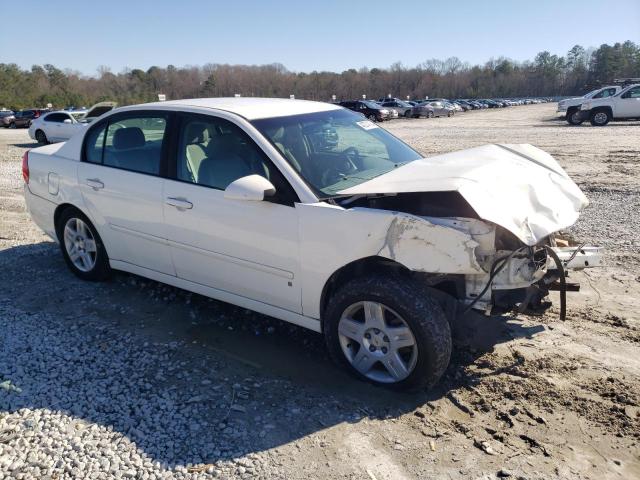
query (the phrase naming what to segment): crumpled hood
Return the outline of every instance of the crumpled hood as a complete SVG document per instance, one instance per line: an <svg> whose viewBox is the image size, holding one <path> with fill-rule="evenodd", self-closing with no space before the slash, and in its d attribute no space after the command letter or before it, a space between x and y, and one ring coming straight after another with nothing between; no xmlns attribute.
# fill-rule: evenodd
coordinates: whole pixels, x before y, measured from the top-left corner
<svg viewBox="0 0 640 480"><path fill-rule="evenodd" d="M548 235L571 225L577 220L579 213L588 203L587 198L551 155L529 144L493 144L417 160L361 184L338 192L342 195L377 194L416 192L456 191L460 193L481 218L501 226L510 231L527 245L534 245Z"/></svg>

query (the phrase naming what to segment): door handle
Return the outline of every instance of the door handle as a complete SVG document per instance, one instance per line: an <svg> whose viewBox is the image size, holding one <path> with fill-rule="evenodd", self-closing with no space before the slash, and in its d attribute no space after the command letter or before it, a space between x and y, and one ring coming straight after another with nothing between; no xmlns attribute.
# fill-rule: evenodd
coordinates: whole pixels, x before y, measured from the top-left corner
<svg viewBox="0 0 640 480"><path fill-rule="evenodd" d="M87 185L95 190L98 190L104 188L104 184L98 179L87 179L86 182Z"/></svg>
<svg viewBox="0 0 640 480"><path fill-rule="evenodd" d="M184 210L191 209L193 208L193 204L187 200L183 198L168 197L166 200L166 204L174 207L178 209L179 210Z"/></svg>

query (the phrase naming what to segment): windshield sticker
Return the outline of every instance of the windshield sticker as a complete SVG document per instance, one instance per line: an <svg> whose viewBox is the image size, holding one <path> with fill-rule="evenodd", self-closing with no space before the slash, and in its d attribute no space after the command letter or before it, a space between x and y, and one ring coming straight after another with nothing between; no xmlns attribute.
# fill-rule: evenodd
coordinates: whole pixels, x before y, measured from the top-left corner
<svg viewBox="0 0 640 480"><path fill-rule="evenodd" d="M379 128L379 127L369 120L366 120L362 121L356 122L356 124L365 130L369 130Z"/></svg>

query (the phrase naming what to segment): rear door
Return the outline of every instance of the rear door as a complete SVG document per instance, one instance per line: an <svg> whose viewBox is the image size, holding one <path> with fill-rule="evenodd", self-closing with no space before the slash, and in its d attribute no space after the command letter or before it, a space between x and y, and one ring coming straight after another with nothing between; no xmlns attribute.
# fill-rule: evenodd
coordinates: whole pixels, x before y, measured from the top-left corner
<svg viewBox="0 0 640 480"><path fill-rule="evenodd" d="M123 262L170 275L175 274L164 230L162 193L164 184L162 176L166 170L166 134L171 118L170 114L158 111L131 111L111 116L91 127L85 138L83 156L78 168L78 181L84 200L104 242L110 259Z"/></svg>
<svg viewBox="0 0 640 480"><path fill-rule="evenodd" d="M298 313L301 313L301 288L299 277L298 216L294 203L298 200L292 188L266 155L240 127L226 119L208 115L182 114L176 142L176 152L170 174L174 178L166 180L164 200L164 214L169 242L177 274L181 278L222 291ZM276 196L264 201L231 200L224 198L224 189L233 181L251 174L258 174L270 180L276 188Z"/></svg>

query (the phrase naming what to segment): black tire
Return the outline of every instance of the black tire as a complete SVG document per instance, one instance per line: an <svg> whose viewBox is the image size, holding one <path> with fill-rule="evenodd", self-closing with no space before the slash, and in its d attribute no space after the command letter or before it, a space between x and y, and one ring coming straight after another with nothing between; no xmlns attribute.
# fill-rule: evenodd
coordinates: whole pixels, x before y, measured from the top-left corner
<svg viewBox="0 0 640 480"><path fill-rule="evenodd" d="M382 275L378 274L354 279L341 286L331 297L323 319L323 329L328 350L333 360L359 378L373 384L397 390L412 390L429 388L438 382L449 364L452 346L451 332L448 320L440 304L431 294L413 283L410 279L392 275ZM351 365L342 349L338 332L338 326L343 312L352 305L364 301L371 301L380 303L399 314L411 330L416 342L418 354L414 368L408 376L402 380L394 383L385 383L368 378Z"/></svg>
<svg viewBox="0 0 640 480"><path fill-rule="evenodd" d="M582 124L584 121L584 117L583 117L579 108L574 107L568 109L565 118L568 123L575 126Z"/></svg>
<svg viewBox="0 0 640 480"><path fill-rule="evenodd" d="M38 129L35 133L36 141L41 144L46 145L49 143L45 133L42 130Z"/></svg>
<svg viewBox="0 0 640 480"><path fill-rule="evenodd" d="M17 128L16 127L16 126L15 122L11 122L8 127L8 128L13 129Z"/></svg>
<svg viewBox="0 0 640 480"><path fill-rule="evenodd" d="M103 243L96 229L87 217L77 209L72 207L69 207L62 212L57 221L56 226L56 233L58 238L61 251L67 265L72 272L81 279L91 281L103 281L109 278L111 274L111 270L107 253ZM69 221L76 218L81 220L89 230L95 242L96 246L95 264L89 271L81 271L72 261L66 249L64 231L65 227Z"/></svg>
<svg viewBox="0 0 640 480"><path fill-rule="evenodd" d="M412 116L412 114L410 110L406 110L404 114L404 117L407 118L411 118Z"/></svg>
<svg viewBox="0 0 640 480"><path fill-rule="evenodd" d="M448 111L447 116L450 117L454 115L454 112L452 111Z"/></svg>
<svg viewBox="0 0 640 480"><path fill-rule="evenodd" d="M599 109L590 111L590 122L592 126L603 126L607 125L612 118L611 113L606 109Z"/></svg>
<svg viewBox="0 0 640 480"><path fill-rule="evenodd" d="M367 117L370 121L375 122L379 121L378 120L377 117L373 114L371 114Z"/></svg>

